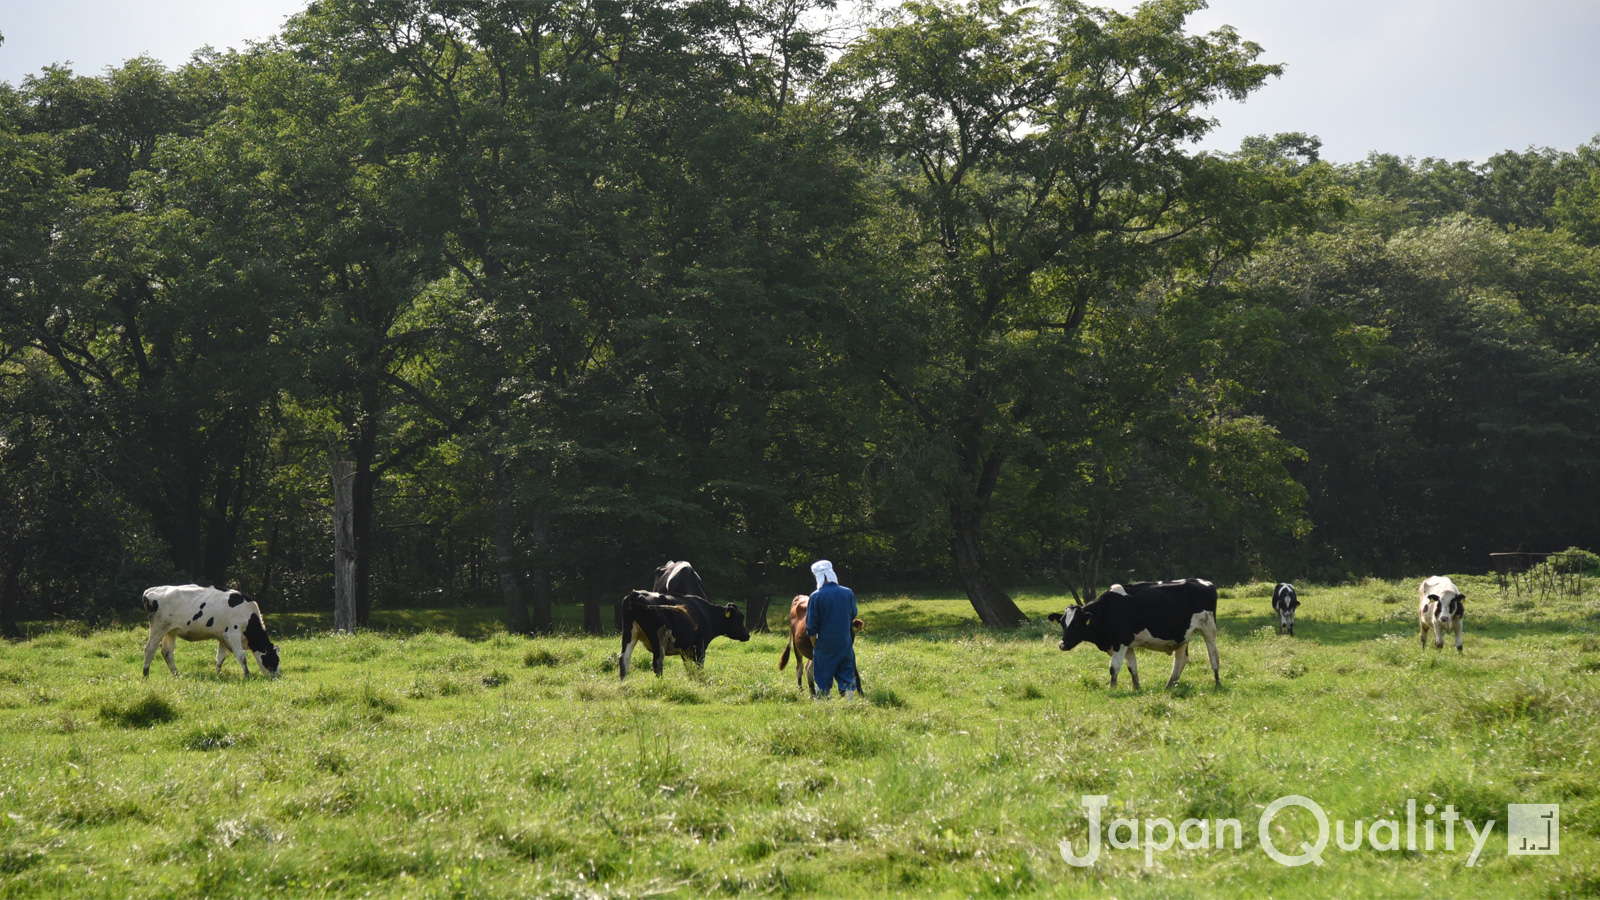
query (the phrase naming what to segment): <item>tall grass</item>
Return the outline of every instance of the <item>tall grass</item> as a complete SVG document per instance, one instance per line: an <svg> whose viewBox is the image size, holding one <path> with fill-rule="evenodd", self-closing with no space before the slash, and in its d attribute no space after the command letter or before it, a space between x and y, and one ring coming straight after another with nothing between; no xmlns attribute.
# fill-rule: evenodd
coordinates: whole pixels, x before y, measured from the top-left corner
<svg viewBox="0 0 1600 900"><path fill-rule="evenodd" d="M199 644L178 647L179 680L161 671L141 679L142 629L58 630L0 648L0 897L641 896L1594 896L1599 880L1600 604L1593 595L1512 609L1488 580L1457 578L1469 593L1465 654L1418 647L1410 584L1376 582L1330 590L1304 585L1296 638L1276 636L1260 585L1225 590L1219 613L1223 687L1192 663L1175 689L1162 688L1168 657L1145 653L1145 691L1107 687L1106 656L1086 646L1063 654L1043 624L998 634L976 626L964 601L897 597L866 600L859 661L869 689L863 702L800 699L776 634L713 644L702 672L671 661L661 680L644 671L618 682L615 638L509 636L487 624L425 612L425 627L335 636L309 622L281 641L282 679L215 675L213 651ZM1333 820L1391 818L1411 798L1500 823L1477 868L1463 868L1467 852L1328 852L1324 867L1281 868L1255 846L1260 809L1287 793L1314 798ZM1082 794L1109 794L1114 816L1242 820L1245 846L1158 853L1107 849L1091 869L1067 867L1056 848L1064 837L1083 845ZM1561 803L1561 856L1508 857L1503 829L1507 803ZM1036 620L1065 604L1064 597L1023 593L1019 604Z"/></svg>

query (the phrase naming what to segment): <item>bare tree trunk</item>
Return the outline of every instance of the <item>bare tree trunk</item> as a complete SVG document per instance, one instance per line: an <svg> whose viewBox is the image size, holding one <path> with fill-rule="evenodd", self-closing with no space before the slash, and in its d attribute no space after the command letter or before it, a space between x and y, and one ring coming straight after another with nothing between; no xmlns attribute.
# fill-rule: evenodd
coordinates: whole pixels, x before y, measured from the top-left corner
<svg viewBox="0 0 1600 900"><path fill-rule="evenodd" d="M6 566L3 582L0 582L0 636L9 639L21 639L23 635L17 615L20 579L26 557L22 544L18 543L12 547Z"/></svg>
<svg viewBox="0 0 1600 900"><path fill-rule="evenodd" d="M770 596L753 596L747 601L745 614L747 630L752 633L765 632L771 632L767 620L771 600Z"/></svg>
<svg viewBox="0 0 1600 900"><path fill-rule="evenodd" d="M549 525L549 508L541 504L532 511L530 518L530 534L535 565L532 574L532 592L529 617L532 629L537 633L545 634L553 631L553 619L549 572L544 562L548 547Z"/></svg>
<svg viewBox="0 0 1600 900"><path fill-rule="evenodd" d="M334 499L333 513L334 533L334 557L335 631L355 633L357 626L357 615L355 599L355 568L356 558L352 501L354 473L354 463L347 461L335 461L331 465Z"/></svg>
<svg viewBox="0 0 1600 900"><path fill-rule="evenodd" d="M961 508L953 504L951 510L953 531L952 549L962 585L981 621L988 627L1001 628L1014 628L1027 619L990 573L981 542L981 514L974 510Z"/></svg>
<svg viewBox="0 0 1600 900"><path fill-rule="evenodd" d="M583 607L583 627L586 633L594 635L603 635L604 631L601 620L599 580L591 577L588 581Z"/></svg>
<svg viewBox="0 0 1600 900"><path fill-rule="evenodd" d="M492 498L496 570L505 607L507 630L514 634L531 634L527 600L517 560L515 541L516 522L513 501L513 484L503 456L491 451L489 457L492 470Z"/></svg>
<svg viewBox="0 0 1600 900"><path fill-rule="evenodd" d="M371 576L376 543L373 538L376 477L364 459L358 466L353 478L352 503L352 545L354 607L357 624L364 627L369 625L372 606L371 587Z"/></svg>

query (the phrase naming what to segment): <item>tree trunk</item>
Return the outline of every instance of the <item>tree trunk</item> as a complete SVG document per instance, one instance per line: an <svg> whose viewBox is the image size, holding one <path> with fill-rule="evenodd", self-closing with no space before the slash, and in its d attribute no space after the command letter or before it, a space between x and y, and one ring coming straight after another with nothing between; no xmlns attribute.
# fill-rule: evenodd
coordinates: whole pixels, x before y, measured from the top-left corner
<svg viewBox="0 0 1600 900"><path fill-rule="evenodd" d="M601 618L600 603L600 588L598 579L590 578L587 586L585 598L583 604L583 627L586 633L594 635L604 635Z"/></svg>
<svg viewBox="0 0 1600 900"><path fill-rule="evenodd" d="M7 561L4 577L0 584L0 636L9 639L20 639L24 636L21 630L17 615L20 579L26 556L23 546L19 543L12 548Z"/></svg>
<svg viewBox="0 0 1600 900"><path fill-rule="evenodd" d="M355 562L353 496L354 464L347 461L335 461L331 467L334 497L333 517L334 527L334 555L335 631L355 633L358 624L355 601Z"/></svg>
<svg viewBox="0 0 1600 900"><path fill-rule="evenodd" d="M549 523L549 511L547 506L541 505L532 511L530 518L530 533L535 563L532 574L532 586L530 606L530 623L535 632L544 634L553 632L553 617L549 571L544 561L548 547Z"/></svg>
<svg viewBox="0 0 1600 900"><path fill-rule="evenodd" d="M373 539L374 508L377 477L370 471L370 465L358 465L352 480L352 537L353 603L357 625L364 627L369 626L372 607L371 580L376 543Z"/></svg>
<svg viewBox="0 0 1600 900"><path fill-rule="evenodd" d="M513 504L513 484L503 456L495 451L488 454L492 472L492 498L496 569L505 608L507 630L513 634L532 634L526 596L517 561L515 541L516 522Z"/></svg>
<svg viewBox="0 0 1600 900"><path fill-rule="evenodd" d="M753 633L760 633L771 632L767 620L771 600L770 596L753 597L747 601L745 614L747 630Z"/></svg>
<svg viewBox="0 0 1600 900"><path fill-rule="evenodd" d="M996 628L1014 628L1027 619L990 573L982 546L981 535L982 513L952 505L951 513L953 530L952 549L960 579L969 599L984 625Z"/></svg>

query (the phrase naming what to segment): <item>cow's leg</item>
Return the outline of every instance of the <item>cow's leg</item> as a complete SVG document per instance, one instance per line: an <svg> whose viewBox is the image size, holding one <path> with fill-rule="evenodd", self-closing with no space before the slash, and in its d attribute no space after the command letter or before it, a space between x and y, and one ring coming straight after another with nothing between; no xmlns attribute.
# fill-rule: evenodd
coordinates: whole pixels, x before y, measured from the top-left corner
<svg viewBox="0 0 1600 900"><path fill-rule="evenodd" d="M1458 615L1453 621L1453 626L1456 648L1459 654L1463 650L1462 637L1463 625L1462 618Z"/></svg>
<svg viewBox="0 0 1600 900"><path fill-rule="evenodd" d="M664 670L665 648L671 632L665 625L658 630L652 649L652 670L657 677L662 677Z"/></svg>
<svg viewBox="0 0 1600 900"><path fill-rule="evenodd" d="M1428 620L1422 617L1419 621L1419 642L1421 647L1425 649L1430 630Z"/></svg>
<svg viewBox="0 0 1600 900"><path fill-rule="evenodd" d="M1127 651L1125 658L1126 665L1129 673L1132 685L1135 690L1140 690L1140 684L1138 674L1135 649L1130 646Z"/></svg>
<svg viewBox="0 0 1600 900"><path fill-rule="evenodd" d="M655 647L638 622L634 622L631 626L631 630L626 633L623 653L619 656L619 667L623 679L632 671L632 665L631 659L635 647L641 644L648 650L655 652Z"/></svg>
<svg viewBox="0 0 1600 900"><path fill-rule="evenodd" d="M806 657L803 663L806 689L809 695L815 697L817 693L814 662L811 657Z"/></svg>
<svg viewBox="0 0 1600 900"><path fill-rule="evenodd" d="M226 640L226 646L231 649L235 657L240 663L244 676L248 677L250 673L247 661L248 655L239 636L239 632L230 632ZM220 660L223 656L223 650L219 645L219 675L221 669Z"/></svg>
<svg viewBox="0 0 1600 900"><path fill-rule="evenodd" d="M624 596L622 603L622 612L621 633L622 647L619 657L619 678L624 681L631 670L631 659L634 647L645 636L635 617L634 608L632 601L633 593Z"/></svg>
<svg viewBox="0 0 1600 900"><path fill-rule="evenodd" d="M1208 659L1213 672L1214 684L1220 687L1220 664L1216 641L1216 623L1214 615L1208 615L1202 622L1199 631L1207 647Z"/></svg>
<svg viewBox="0 0 1600 900"><path fill-rule="evenodd" d="M1124 658L1129 649L1128 645L1118 648L1112 652L1109 666L1110 676L1110 686L1116 687L1118 674L1122 666Z"/></svg>
<svg viewBox="0 0 1600 900"><path fill-rule="evenodd" d="M1433 633L1435 637L1435 644L1436 650L1442 649L1444 642L1444 629L1436 620L1433 625Z"/></svg>
<svg viewBox="0 0 1600 900"><path fill-rule="evenodd" d="M1173 653L1173 667L1166 686L1170 688L1177 684L1182 671L1188 662L1188 643L1186 642L1177 647Z"/></svg>
<svg viewBox="0 0 1600 900"><path fill-rule="evenodd" d="M218 639L218 645L216 671L219 676L229 652L229 648L224 640Z"/></svg>
<svg viewBox="0 0 1600 900"><path fill-rule="evenodd" d="M178 672L175 664L174 651L176 642L176 638L173 634L169 633L162 637L160 648L161 652L170 670L174 677L178 676Z"/></svg>
<svg viewBox="0 0 1600 900"><path fill-rule="evenodd" d="M147 641L145 652L143 671L144 676L148 677L150 666L157 650L162 644L162 636L153 629Z"/></svg>

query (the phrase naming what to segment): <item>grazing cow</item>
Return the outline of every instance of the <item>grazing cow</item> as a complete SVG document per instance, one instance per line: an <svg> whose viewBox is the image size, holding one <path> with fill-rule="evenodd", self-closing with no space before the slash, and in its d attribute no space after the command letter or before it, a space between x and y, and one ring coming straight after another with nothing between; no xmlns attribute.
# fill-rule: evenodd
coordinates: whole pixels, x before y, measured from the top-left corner
<svg viewBox="0 0 1600 900"><path fill-rule="evenodd" d="M1444 636L1447 630L1453 630L1457 652L1462 652L1462 634L1465 594L1459 590L1450 578L1443 576L1432 576L1419 585L1419 620L1421 645L1425 648L1431 629L1434 633L1436 649L1442 649Z"/></svg>
<svg viewBox="0 0 1600 900"><path fill-rule="evenodd" d="M250 673L244 651L250 650L263 671L274 677L279 674L279 655L271 640L257 604L240 592L190 584L152 587L143 592L143 605L152 619L145 653L143 673L146 678L158 646L173 676L178 675L174 659L175 639L180 638L190 641L213 640L218 641L217 670L219 675L230 650L237 659L247 677Z"/></svg>
<svg viewBox="0 0 1600 900"><path fill-rule="evenodd" d="M1090 603L1070 605L1065 612L1047 617L1062 627L1061 651L1067 651L1086 640L1110 655L1110 682L1113 687L1125 657L1134 688L1139 689L1135 651L1143 648L1174 654L1173 668L1167 686L1175 685L1187 661L1189 641L1197 631L1205 641L1216 684L1220 686L1219 661L1215 642L1217 591L1212 583L1197 578L1180 581L1115 585Z"/></svg>
<svg viewBox="0 0 1600 900"><path fill-rule="evenodd" d="M1277 631L1279 635L1287 634L1293 637L1295 612L1299 604L1296 590L1292 584L1286 583L1278 583L1275 588L1272 597L1271 605L1277 617Z"/></svg>
<svg viewBox="0 0 1600 900"><path fill-rule="evenodd" d="M779 670L785 670L793 650L797 663L797 688L801 686L803 678L810 694L814 695L816 691L812 668L812 661L815 641L806 631L806 619L809 603L809 595L796 595L792 601L789 616L789 640L780 659ZM864 628L864 621L855 617L851 623L852 634L859 634ZM861 690L859 671L857 677L857 692Z"/></svg>
<svg viewBox="0 0 1600 900"><path fill-rule="evenodd" d="M703 667L707 645L717 636L726 636L744 643L750 639L743 616L733 603L720 607L698 596L678 596L651 591L634 590L623 598L622 652L619 659L620 677L625 680L630 670L633 647L641 642L652 654L652 669L658 677L662 675L665 655L674 654Z"/></svg>
<svg viewBox="0 0 1600 900"><path fill-rule="evenodd" d="M694 596L708 599L703 583L688 561L670 561L657 569L652 589L653 592L678 596Z"/></svg>

